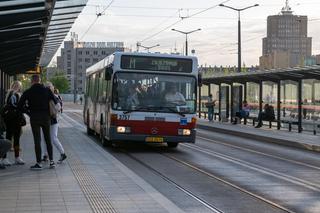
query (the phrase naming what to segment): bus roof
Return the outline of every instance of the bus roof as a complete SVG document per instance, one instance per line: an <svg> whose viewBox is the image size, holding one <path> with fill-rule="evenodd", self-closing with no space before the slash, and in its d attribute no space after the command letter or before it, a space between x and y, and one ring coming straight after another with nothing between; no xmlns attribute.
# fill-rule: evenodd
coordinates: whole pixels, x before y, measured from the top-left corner
<svg viewBox="0 0 320 213"><path fill-rule="evenodd" d="M119 59L122 55L139 56L158 57L171 58L188 59L192 59L193 61L197 61L197 58L194 56L187 56L171 54L163 53L151 53L133 52L116 52L106 57L95 64L87 68L86 73L87 76L100 70L105 68L112 63L113 63L115 57Z"/></svg>

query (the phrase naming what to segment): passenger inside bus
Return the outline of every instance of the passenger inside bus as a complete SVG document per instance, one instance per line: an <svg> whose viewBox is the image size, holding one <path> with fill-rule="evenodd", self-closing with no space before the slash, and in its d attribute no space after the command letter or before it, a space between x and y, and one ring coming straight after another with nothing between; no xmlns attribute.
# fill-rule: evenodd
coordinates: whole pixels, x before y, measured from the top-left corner
<svg viewBox="0 0 320 213"><path fill-rule="evenodd" d="M168 90L166 94L165 95L165 101L170 104L179 105L185 105L186 103L184 96L179 92L178 93L177 88L175 84L169 84L168 86Z"/></svg>
<svg viewBox="0 0 320 213"><path fill-rule="evenodd" d="M137 87L135 85L131 85L129 88L129 93L126 103L128 109L131 109L139 105L140 103L138 97Z"/></svg>

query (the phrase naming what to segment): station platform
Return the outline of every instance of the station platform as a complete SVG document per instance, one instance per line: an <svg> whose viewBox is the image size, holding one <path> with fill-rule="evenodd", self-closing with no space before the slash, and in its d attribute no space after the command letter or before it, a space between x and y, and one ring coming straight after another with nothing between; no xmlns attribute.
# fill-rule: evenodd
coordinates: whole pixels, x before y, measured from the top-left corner
<svg viewBox="0 0 320 213"><path fill-rule="evenodd" d="M309 134L304 132L300 133L286 130L278 130L274 128L268 128L268 126L264 126L260 128L254 128L254 126L250 125L237 124L235 125L228 122L210 121L203 119L198 119L197 126L200 129L215 131L220 133L224 133L245 138L257 140L265 142L268 142L286 146L293 147L297 148L311 151L320 152L320 136L316 135Z"/></svg>
<svg viewBox="0 0 320 213"><path fill-rule="evenodd" d="M183 212L178 207L141 178L106 151L84 132L84 128L73 122L71 118L64 116L60 123L59 133L59 137L66 151L68 157L66 161L61 164L57 164L56 169L49 169L49 164L43 164L43 170L37 171L30 170L30 166L35 163L34 145L31 130L29 125L24 127L21 139L21 146L22 152L21 157L25 160L26 164L22 166L14 165L8 167L4 170L0 170L0 213L7 213L19 212L30 213L70 213L113 212L136 213L146 212L150 213L177 212ZM54 158L56 162L59 158L59 152L54 148ZM13 162L13 152L9 152L8 157Z"/></svg>

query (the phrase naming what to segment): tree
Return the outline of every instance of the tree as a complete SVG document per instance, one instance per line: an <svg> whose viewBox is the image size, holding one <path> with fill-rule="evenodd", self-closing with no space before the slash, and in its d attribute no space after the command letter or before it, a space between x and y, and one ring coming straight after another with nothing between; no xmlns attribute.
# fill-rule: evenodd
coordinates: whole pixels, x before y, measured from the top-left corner
<svg viewBox="0 0 320 213"><path fill-rule="evenodd" d="M59 72L54 75L54 76L49 79L51 83L55 86L54 87L58 89L60 93L65 93L69 88L69 84L68 80L64 74L63 72Z"/></svg>
<svg viewBox="0 0 320 213"><path fill-rule="evenodd" d="M17 78L20 82L21 80L22 85L22 89L24 90L28 89L31 85L31 82L30 75L22 74L20 76L19 74Z"/></svg>

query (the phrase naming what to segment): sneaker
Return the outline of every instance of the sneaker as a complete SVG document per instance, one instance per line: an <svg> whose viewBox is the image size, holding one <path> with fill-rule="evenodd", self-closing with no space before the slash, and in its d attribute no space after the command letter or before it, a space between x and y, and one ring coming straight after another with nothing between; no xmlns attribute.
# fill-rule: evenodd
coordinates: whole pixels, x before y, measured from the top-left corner
<svg viewBox="0 0 320 213"><path fill-rule="evenodd" d="M2 159L2 162L1 163L5 166L10 166L13 164L6 158Z"/></svg>
<svg viewBox="0 0 320 213"><path fill-rule="evenodd" d="M23 165L26 163L19 157L18 156L15 160L15 164L19 165Z"/></svg>
<svg viewBox="0 0 320 213"><path fill-rule="evenodd" d="M46 162L48 161L48 156L44 155L41 161Z"/></svg>
<svg viewBox="0 0 320 213"><path fill-rule="evenodd" d="M31 170L42 170L42 165L38 163L34 164L36 165L30 167Z"/></svg>
<svg viewBox="0 0 320 213"><path fill-rule="evenodd" d="M55 163L52 159L50 162L49 168L51 169L55 168Z"/></svg>
<svg viewBox="0 0 320 213"><path fill-rule="evenodd" d="M57 163L59 164L63 162L67 157L65 154L61 154L61 156Z"/></svg>

